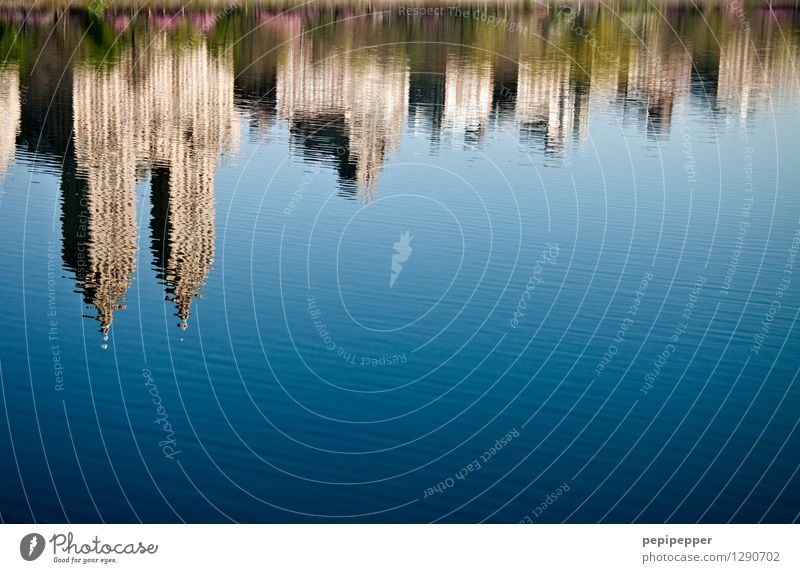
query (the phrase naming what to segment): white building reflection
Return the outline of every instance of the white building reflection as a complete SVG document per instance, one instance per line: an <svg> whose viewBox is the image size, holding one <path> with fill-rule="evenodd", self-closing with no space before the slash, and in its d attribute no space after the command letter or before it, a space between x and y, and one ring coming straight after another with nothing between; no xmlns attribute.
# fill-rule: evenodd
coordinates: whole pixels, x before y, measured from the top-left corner
<svg viewBox="0 0 800 573"><path fill-rule="evenodd" d="M370 197L374 190L374 185L384 161L395 153L408 112L409 71L404 58L362 53L355 55L344 48L315 53L313 39L306 36L297 36L290 41L277 69L276 112L278 117L296 125L301 123L309 125L302 141L341 123L344 129L339 142L332 145L331 153L346 153L349 161L354 165L354 177L360 193Z"/></svg>
<svg viewBox="0 0 800 573"><path fill-rule="evenodd" d="M0 114L0 182L4 178L14 159L16 152L16 138L19 133L21 117L21 100L19 74L19 69L14 65L0 66L0 110L3 110Z"/></svg>
<svg viewBox="0 0 800 573"><path fill-rule="evenodd" d="M86 203L85 271L79 279L88 299L93 302L102 331L107 334L115 311L125 306L126 293L137 265L136 183L144 181L150 168L166 169L169 174L168 192L158 198L167 204L158 206L167 213L163 226L163 252L156 257L169 299L175 303L181 327L186 325L192 301L202 288L214 256L214 179L219 155L234 151L238 144L238 116L233 107L233 75L231 58L217 60L202 44L176 52L164 36L157 36L142 55L130 52L111 68L78 67L74 76L74 138L79 174L88 184Z"/></svg>
<svg viewBox="0 0 800 573"><path fill-rule="evenodd" d="M448 56L445 70L444 129L453 139L454 143L465 142L482 138L488 125L493 102L493 69L490 61L476 61L470 58L452 54Z"/></svg>

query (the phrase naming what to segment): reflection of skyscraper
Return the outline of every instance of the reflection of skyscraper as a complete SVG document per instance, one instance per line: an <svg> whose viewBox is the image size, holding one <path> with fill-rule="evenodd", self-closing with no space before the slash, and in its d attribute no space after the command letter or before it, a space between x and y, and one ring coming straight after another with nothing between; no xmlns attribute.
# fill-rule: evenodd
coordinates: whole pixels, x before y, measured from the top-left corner
<svg viewBox="0 0 800 573"><path fill-rule="evenodd" d="M370 58L348 79L350 83L349 98L346 114L349 131L351 152L355 155L357 164L356 179L366 189L372 188L385 157L394 155L407 117L408 101L409 73L404 61L388 58L382 62L376 58Z"/></svg>
<svg viewBox="0 0 800 573"><path fill-rule="evenodd" d="M75 70L73 87L75 148L80 174L88 183L85 208L86 215L85 236L85 270L78 280L86 298L96 309L102 332L107 334L113 320L113 312L125 306L125 296L135 269L136 249L136 171L137 151L142 148L141 133L137 128L140 110L137 102L131 101L127 78L119 68L108 71L80 68Z"/></svg>
<svg viewBox="0 0 800 573"><path fill-rule="evenodd" d="M493 77L494 81L493 88L493 107L495 114L503 118L512 119L514 107L517 97L518 62L504 57L495 58Z"/></svg>
<svg viewBox="0 0 800 573"><path fill-rule="evenodd" d="M289 40L286 51L282 54L277 67L276 82L276 111L279 118L288 121L291 131L290 150L297 147L307 160L318 162L333 159L337 165L339 176L343 182L355 179L355 170L350 160L350 147L344 115L344 78L347 61L342 55L331 55L315 63L313 56L313 42L311 37L296 35Z"/></svg>
<svg viewBox="0 0 800 573"><path fill-rule="evenodd" d="M520 125L524 135L541 139L546 152L563 153L569 141L574 137L578 139L586 137L588 130L588 104L586 91L579 92L571 86L570 77L571 65L568 60L554 59L549 61L532 64L520 64L517 83L516 118Z"/></svg>
<svg viewBox="0 0 800 573"><path fill-rule="evenodd" d="M230 152L236 143L239 131L233 100L233 76L231 62L215 60L203 46L181 54L171 64L170 70L152 76L151 89L163 91L164 97L158 101L169 110L173 119L167 132L157 139L154 153L156 166L152 180L154 248L157 268L166 285L168 299L176 304L180 327L186 327L192 301L201 291L214 256L215 225L214 216L214 183L218 154ZM163 176L168 177L167 192L163 193Z"/></svg>
<svg viewBox="0 0 800 573"><path fill-rule="evenodd" d="M216 157L209 157L204 151L197 154L190 145L176 147L168 172L167 194L160 194L160 184L154 171L153 182L153 220L151 224L154 241L154 250L159 247L161 252L154 252L156 266L167 290L167 298L177 306L176 315L180 318L179 326L186 328L192 301L204 287L207 274L213 261L215 232L214 212L213 180L216 164ZM164 211L163 220L156 210Z"/></svg>
<svg viewBox="0 0 800 573"><path fill-rule="evenodd" d="M0 67L0 110L4 110L0 116L0 181L3 178L15 156L16 148L16 138L20 129L21 108L20 95L19 72L16 66Z"/></svg>
<svg viewBox="0 0 800 573"><path fill-rule="evenodd" d="M325 56L321 56L315 61L313 49L314 39L310 36L299 35L292 38L288 44L288 49L283 62L279 63L277 74L277 114L283 119L291 120L298 116L309 116L339 113L343 114L345 107L349 58L342 54L333 51Z"/></svg>
<svg viewBox="0 0 800 573"><path fill-rule="evenodd" d="M328 52L326 56L315 57L312 38L301 35L291 40L284 62L278 65L277 82L277 116L289 120L308 156L332 156L347 163L339 166L340 177L357 182L359 192L369 194L385 158L395 151L407 115L409 76L407 65L403 58L384 55L346 52Z"/></svg>
<svg viewBox="0 0 800 573"><path fill-rule="evenodd" d="M487 126L492 107L493 91L493 72L491 63L487 61L476 62L466 58L453 55L447 59L445 79L444 126L456 138L464 137L465 141L480 140Z"/></svg>
<svg viewBox="0 0 800 573"><path fill-rule="evenodd" d="M259 138L265 137L271 129L276 113L276 84L277 62L287 40L301 32L301 16L295 12L283 14L264 13L261 25L242 35L238 42L234 57L234 76L236 96L247 108L249 117L251 134Z"/></svg>
<svg viewBox="0 0 800 573"><path fill-rule="evenodd" d="M153 167L153 229L161 247L155 261L171 301L176 304L182 327L186 325L192 300L203 286L213 257L214 243L213 187L218 153L231 151L239 132L233 105L233 75L230 61L219 62L201 45L177 53L169 47L164 36L155 37L144 54L129 54L111 69L77 68L74 79L75 123L74 136L79 175L87 181L85 204L86 234L84 272L78 276L88 302L96 308L102 331L107 334L116 310L124 307L126 292L135 269L136 246L136 183L144 178L147 167Z"/></svg>
<svg viewBox="0 0 800 573"><path fill-rule="evenodd" d="M758 70L758 64L764 62L756 62L755 51L750 34L738 32L734 29L725 36L721 46L721 55L719 64L718 87L718 99L721 104L726 106L737 114L742 121L746 121L749 109L752 103L751 98L759 95L753 91L758 85L758 74L764 74L764 70Z"/></svg>
<svg viewBox="0 0 800 573"><path fill-rule="evenodd" d="M643 31L640 35L641 40L635 47L630 56L627 79L627 94L642 104L647 132L657 135L669 132L675 100L679 95L688 93L691 76L691 57L686 47L675 44L671 28L662 27L662 17L654 12L641 15L639 24Z"/></svg>
<svg viewBox="0 0 800 573"><path fill-rule="evenodd" d="M769 101L773 104L782 97L783 89L796 85L796 71L791 57L786 57L789 47L785 45L783 35L775 32L773 26L741 24L734 15L730 19L731 28L720 41L720 49L717 100L720 107L738 116L741 122L745 122L758 104L764 104ZM771 18L773 14L759 14L761 20Z"/></svg>

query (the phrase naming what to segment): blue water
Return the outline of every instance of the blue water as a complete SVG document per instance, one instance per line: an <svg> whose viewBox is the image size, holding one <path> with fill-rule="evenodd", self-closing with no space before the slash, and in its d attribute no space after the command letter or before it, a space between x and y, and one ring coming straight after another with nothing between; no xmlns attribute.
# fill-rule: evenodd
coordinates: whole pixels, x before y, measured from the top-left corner
<svg viewBox="0 0 800 573"><path fill-rule="evenodd" d="M800 195L796 146L800 120L796 71L798 16L792 7L775 23L767 11L747 14L766 28L746 37L735 15L714 12L706 25L699 16L631 14L679 30L663 45L645 38L636 53L655 48L686 75L664 89L652 69L612 85L621 74L595 66L588 79L558 55L555 15L527 14L531 34L508 41L502 29L463 31L456 23L362 14L340 34L320 32L312 15L275 24L273 12L230 15L225 30L185 52L157 43L174 32L137 31L152 51L130 42L95 76L91 53L67 62L63 46L81 46L82 22L67 19L68 37L50 37L47 19L25 41L31 52L8 58L3 75L14 145L0 176L0 295L1 305L0 516L4 522L482 522L794 522L800 517L798 435L800 343L795 324L800 308ZM586 17L603 23L606 11L589 8ZM719 30L727 44L712 46L707 39ZM218 36L237 49L211 49ZM568 45L587 58L579 36ZM647 94L632 92L634 78ZM678 36L691 47L674 48ZM747 57L734 48L753 46Z"/></svg>

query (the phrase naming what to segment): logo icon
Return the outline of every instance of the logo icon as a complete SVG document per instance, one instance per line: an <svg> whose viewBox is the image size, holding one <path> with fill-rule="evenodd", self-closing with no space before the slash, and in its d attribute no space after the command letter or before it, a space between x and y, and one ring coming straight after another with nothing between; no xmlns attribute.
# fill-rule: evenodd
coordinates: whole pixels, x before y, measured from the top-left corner
<svg viewBox="0 0 800 573"><path fill-rule="evenodd" d="M391 276L390 274L389 288L393 287L403 268L402 266L409 258L412 252L412 247L409 245L413 237L411 237L407 229L405 232L401 233L400 240L393 244L394 253L392 255Z"/></svg>
<svg viewBox="0 0 800 573"><path fill-rule="evenodd" d="M23 559L27 561L33 561L40 557L45 548L45 539L41 534L35 533L30 533L23 537L20 543L20 553Z"/></svg>

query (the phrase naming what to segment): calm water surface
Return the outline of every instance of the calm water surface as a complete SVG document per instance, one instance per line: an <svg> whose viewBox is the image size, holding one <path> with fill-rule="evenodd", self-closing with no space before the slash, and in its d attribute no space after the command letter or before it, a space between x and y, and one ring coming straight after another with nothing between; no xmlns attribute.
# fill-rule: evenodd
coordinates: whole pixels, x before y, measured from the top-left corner
<svg viewBox="0 0 800 573"><path fill-rule="evenodd" d="M423 17L395 4L158 4L27 5L0 4L0 376L3 407L0 411L0 519L9 522L176 522L263 521L506 522L793 522L800 517L799 340L796 323L800 306L800 167L798 163L800 14L794 3L720 3L455 5Z"/></svg>

